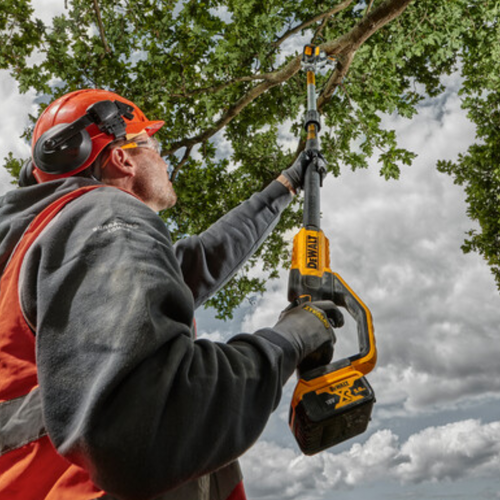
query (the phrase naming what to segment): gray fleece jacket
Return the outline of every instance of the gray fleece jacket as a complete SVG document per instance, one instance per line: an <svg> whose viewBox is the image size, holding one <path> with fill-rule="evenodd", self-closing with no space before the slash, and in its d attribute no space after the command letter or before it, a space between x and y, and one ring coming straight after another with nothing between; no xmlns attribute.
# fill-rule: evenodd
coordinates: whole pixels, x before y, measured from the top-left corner
<svg viewBox="0 0 500 500"><path fill-rule="evenodd" d="M198 487L210 473L225 470L256 441L281 396L281 388L297 365L298 354L293 346L270 328L258 331L258 335L240 333L224 344L193 338L193 311L218 290L256 250L275 225L291 198L287 189L276 181L229 213L201 235L172 244L168 230L155 212L131 195L111 187L101 187L71 202L48 226L29 251L23 265L20 287L23 311L36 336L37 364L45 422L51 440L63 456L90 471L93 482L119 499L187 498L181 488ZM0 273L4 269L13 249L36 214L61 195L94 181L87 179L71 178L11 191L0 198ZM218 492L221 499L228 492Z"/></svg>

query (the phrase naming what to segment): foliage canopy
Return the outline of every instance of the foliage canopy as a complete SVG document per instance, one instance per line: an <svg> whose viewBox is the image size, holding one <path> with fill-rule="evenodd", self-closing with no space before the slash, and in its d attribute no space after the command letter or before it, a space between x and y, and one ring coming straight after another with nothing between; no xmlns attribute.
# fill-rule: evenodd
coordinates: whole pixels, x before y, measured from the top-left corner
<svg viewBox="0 0 500 500"><path fill-rule="evenodd" d="M367 167L369 158L377 156L381 174L387 179L398 178L401 165L410 165L415 155L398 145L395 131L382 128L382 115L396 114L410 119L418 110L418 102L446 91L441 77L457 72L461 73L463 105L477 128L477 143L455 162L440 162L437 168L452 175L467 190L470 217L480 222L481 232L471 231L463 249L478 251L486 257L500 285L500 93L500 83L496 65L500 58L498 0L459 0L439 2L432 0L244 0L91 0L68 0L49 26L37 19L30 0L4 0L0 6L0 69L8 69L24 92L33 88L39 96L40 108L66 92L87 87L110 89L134 101L150 118L166 120L158 136L173 168L180 203L165 216L175 238L201 231L230 209L275 178L294 158L304 143L290 139L301 136L305 97L304 75L300 71L300 54L304 43L315 43L338 61L334 70L318 77L318 106L323 116L322 146L332 174L338 175L342 164L354 169ZM231 311L250 293L264 290L264 282L290 261L283 235L300 222L300 207L296 201L259 253L267 278L259 280L240 273L212 302L222 317L231 317ZM16 176L21 160L9 155L5 165ZM255 266L255 257L246 269Z"/></svg>

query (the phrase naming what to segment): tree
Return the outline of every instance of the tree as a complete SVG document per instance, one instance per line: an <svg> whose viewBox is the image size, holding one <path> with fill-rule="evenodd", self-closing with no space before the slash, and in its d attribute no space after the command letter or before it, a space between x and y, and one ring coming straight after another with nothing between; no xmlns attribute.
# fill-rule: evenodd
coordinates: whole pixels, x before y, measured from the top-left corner
<svg viewBox="0 0 500 500"><path fill-rule="evenodd" d="M300 70L300 55L304 41L315 43L338 61L334 70L318 77L318 107L323 116L322 145L331 173L338 175L342 164L354 169L367 167L369 158L377 154L381 174L387 179L398 178L401 165L410 165L415 155L398 146L395 131L382 128L382 115L398 114L410 119L417 111L417 104L446 90L440 78L460 70L464 79L464 103L478 127L479 149L453 164L441 162L440 168L455 175L458 182L471 183L470 216L481 221L482 234L474 234L467 247L491 256L490 265L499 265L498 216L492 200L482 208L472 208L476 200L486 201L485 191L498 197L500 175L487 169L495 157L494 133L489 129L494 114L485 122L482 108L498 109L494 61L498 59L498 1L460 0L437 2L433 0L266 0L141 0L66 0L66 9L47 26L36 18L29 0L5 0L0 8L0 68L8 68L23 92L34 88L40 96L40 109L62 94L83 87L107 88L134 100L150 118L164 119L166 124L158 134L164 155L168 155L180 200L175 209L164 216L175 238L201 231L227 211L267 183L294 160L303 145L302 123L305 101L304 75ZM224 318L249 294L264 290L264 283L290 261L284 233L300 223L300 206L297 200L284 216L277 230L257 255L264 264L266 279L251 278L246 274L239 275L211 302ZM20 159L8 157L5 165L16 175ZM302 137L292 149L285 147L284 137ZM257 256L247 265L247 271L257 262ZM488 188L481 185L486 176L489 180ZM468 175L477 170L478 178Z"/></svg>
<svg viewBox="0 0 500 500"><path fill-rule="evenodd" d="M438 162L438 169L453 176L456 183L464 186L467 197L469 217L479 223L480 230L472 229L462 248L465 252L478 251L488 262L500 291L500 72L498 66L500 59L500 4L496 2L487 2L487 9L479 2L472 5L468 12L469 31L463 34L461 49L461 61L463 81L461 91L463 106L468 112L468 116L476 125L476 143L471 146L466 154L460 155L456 162L446 161Z"/></svg>

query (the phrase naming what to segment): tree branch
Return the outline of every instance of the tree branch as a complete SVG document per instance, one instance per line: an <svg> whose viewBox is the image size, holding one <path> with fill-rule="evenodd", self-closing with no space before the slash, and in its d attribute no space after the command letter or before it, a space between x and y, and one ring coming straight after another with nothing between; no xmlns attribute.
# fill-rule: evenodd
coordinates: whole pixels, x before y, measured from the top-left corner
<svg viewBox="0 0 500 500"><path fill-rule="evenodd" d="M186 147L186 149L182 158L178 165L174 168L170 177L171 182L174 182L177 175L180 170L188 160L190 156L192 150L192 146L188 146L190 147ZM166 156L165 155L162 151L162 156Z"/></svg>
<svg viewBox="0 0 500 500"><path fill-rule="evenodd" d="M365 12L365 16L369 13L373 4L374 0L370 0L370 1Z"/></svg>
<svg viewBox="0 0 500 500"><path fill-rule="evenodd" d="M311 19L306 21L285 33L281 38L271 44L274 49L281 45L286 39L300 31L319 21L323 21L319 29L323 29L329 18L340 11L345 9L351 4L353 0L346 0L329 11L328 11L318 15ZM253 75L236 78L228 82L210 87L197 89L181 94L171 94L172 97L177 97L186 98L193 97L201 93L216 93L236 83L247 82L251 81L272 79L272 73L267 73L265 74ZM315 37L318 36L316 32Z"/></svg>
<svg viewBox="0 0 500 500"><path fill-rule="evenodd" d="M400 16L413 0L387 0L367 15L349 32L335 40L320 45L320 47L328 55L346 55L349 53L354 52L371 36L392 20Z"/></svg>
<svg viewBox="0 0 500 500"><path fill-rule="evenodd" d="M93 0L94 10L96 14L97 20L98 25L101 39L106 53L109 54L112 52L110 48L107 43L105 35L104 27L101 16L99 6L97 0Z"/></svg>
<svg viewBox="0 0 500 500"><path fill-rule="evenodd" d="M196 89L185 93L179 94L174 93L170 94L171 97L188 98L193 97L201 93L216 93L236 83L248 82L258 80L265 80L271 77L272 73L263 73L265 74L252 75L240 77L234 79L227 82L215 85L208 87Z"/></svg>
<svg viewBox="0 0 500 500"><path fill-rule="evenodd" d="M317 43L317 39L321 37L324 29L330 18L326 17L327 18L324 18L320 25L315 32L312 38L311 43L311 44L316 45Z"/></svg>
<svg viewBox="0 0 500 500"><path fill-rule="evenodd" d="M300 57L296 56L280 70L267 74L267 79L250 90L225 112L211 127L191 138L187 138L177 142L173 143L169 149L165 151L165 154L171 154L183 147L192 147L199 143L207 140L225 126L247 106L263 93L289 79L300 70Z"/></svg>
<svg viewBox="0 0 500 500"><path fill-rule="evenodd" d="M337 67L328 80L321 94L318 99L317 104L320 111L332 96L336 87L341 84L347 73L354 58L356 52L363 43L372 35L394 19L401 15L408 6L414 0L387 0L367 15L348 33L340 38L336 41L324 43L320 47L329 55L335 55L338 60Z"/></svg>
<svg viewBox="0 0 500 500"><path fill-rule="evenodd" d="M354 58L355 52L352 52L341 58L338 58L337 66L328 79L328 80L317 100L317 107L319 112L321 112L324 106L332 97L336 89L342 82L347 74L347 73Z"/></svg>

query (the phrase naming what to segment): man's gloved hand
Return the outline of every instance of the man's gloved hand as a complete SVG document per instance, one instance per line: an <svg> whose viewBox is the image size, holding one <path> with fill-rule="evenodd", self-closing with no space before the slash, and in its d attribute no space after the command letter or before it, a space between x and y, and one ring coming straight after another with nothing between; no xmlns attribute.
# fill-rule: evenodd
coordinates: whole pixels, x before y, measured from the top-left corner
<svg viewBox="0 0 500 500"><path fill-rule="evenodd" d="M327 164L325 159L319 151L305 150L307 151L302 151L291 167L281 172L281 173L288 181L296 192L304 186L305 173L309 166L316 168L320 174L321 178L321 184L327 172L326 167Z"/></svg>
<svg viewBox="0 0 500 500"><path fill-rule="evenodd" d="M295 307L286 309L281 315L273 330L288 340L296 348L299 355L299 373L329 363L333 355L333 348L336 338L333 329L340 327L345 323L342 313L332 301L320 301L303 303Z"/></svg>

